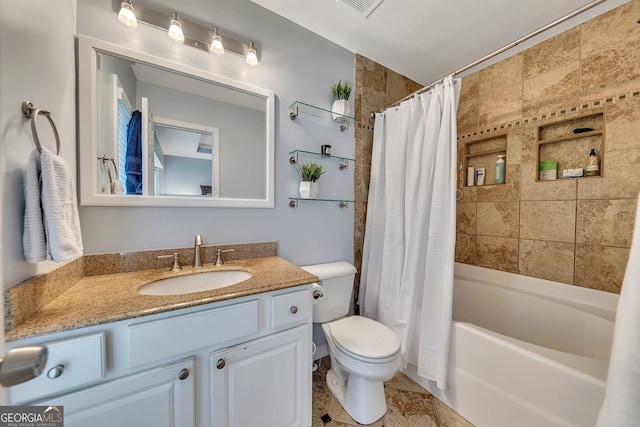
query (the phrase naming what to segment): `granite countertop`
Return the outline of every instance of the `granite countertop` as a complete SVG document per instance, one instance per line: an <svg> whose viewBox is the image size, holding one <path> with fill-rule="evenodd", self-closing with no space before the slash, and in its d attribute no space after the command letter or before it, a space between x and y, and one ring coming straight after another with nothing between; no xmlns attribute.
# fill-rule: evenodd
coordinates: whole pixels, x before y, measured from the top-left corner
<svg viewBox="0 0 640 427"><path fill-rule="evenodd" d="M216 267L210 264L196 270L191 267L184 267L179 273L162 269L110 274L83 277L72 286L54 298L28 318L5 333L5 340L10 341L41 334L63 331L164 312L282 289L315 282L317 277L276 256L231 261L220 267ZM213 290L181 295L155 296L139 295L138 289L147 284L161 279L220 270L242 270L252 274L251 278L237 284Z"/></svg>

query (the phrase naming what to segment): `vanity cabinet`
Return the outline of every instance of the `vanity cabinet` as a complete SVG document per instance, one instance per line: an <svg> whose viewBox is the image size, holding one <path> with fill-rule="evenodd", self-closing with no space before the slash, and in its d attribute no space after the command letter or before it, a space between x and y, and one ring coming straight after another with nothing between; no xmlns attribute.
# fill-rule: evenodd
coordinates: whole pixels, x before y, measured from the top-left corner
<svg viewBox="0 0 640 427"><path fill-rule="evenodd" d="M122 378L83 390L35 403L37 405L55 405L64 407L64 426L69 427L119 427L130 426L181 427L195 426L195 414L194 359L190 359Z"/></svg>
<svg viewBox="0 0 640 427"><path fill-rule="evenodd" d="M115 322L20 340L8 343L9 348L33 344L47 344L51 353L43 374L35 380L7 389L8 405L30 404L64 406L65 427L99 426L138 427L142 426L217 427L236 426L307 427L311 425L311 353L312 319L311 284Z"/></svg>
<svg viewBox="0 0 640 427"><path fill-rule="evenodd" d="M311 389L306 373L309 369L308 359L304 358L307 330L305 325L240 346L214 353L210 356L211 388L211 426L252 426L271 427L308 425L307 414L305 405L311 398Z"/></svg>

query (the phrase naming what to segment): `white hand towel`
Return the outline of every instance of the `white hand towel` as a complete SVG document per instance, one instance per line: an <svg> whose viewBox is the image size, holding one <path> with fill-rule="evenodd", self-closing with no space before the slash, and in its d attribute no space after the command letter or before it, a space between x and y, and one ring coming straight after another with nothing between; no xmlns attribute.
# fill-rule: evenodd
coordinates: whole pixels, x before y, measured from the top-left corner
<svg viewBox="0 0 640 427"><path fill-rule="evenodd" d="M34 149L29 158L25 172L23 184L24 184L25 208L23 228L23 251L27 262L34 263L47 260L47 244L41 202L41 173L40 154L37 149Z"/></svg>
<svg viewBox="0 0 640 427"><path fill-rule="evenodd" d="M612 350L604 402L598 418L598 427L625 427L638 426L640 422L640 364L638 360L640 353L640 196L636 210L635 228L631 247L618 305L616 317Z"/></svg>
<svg viewBox="0 0 640 427"><path fill-rule="evenodd" d="M76 190L69 164L61 157L53 154L43 147L40 155L42 175L42 191L41 196L48 250L52 260L58 262L71 260L83 255L83 248L77 204Z"/></svg>

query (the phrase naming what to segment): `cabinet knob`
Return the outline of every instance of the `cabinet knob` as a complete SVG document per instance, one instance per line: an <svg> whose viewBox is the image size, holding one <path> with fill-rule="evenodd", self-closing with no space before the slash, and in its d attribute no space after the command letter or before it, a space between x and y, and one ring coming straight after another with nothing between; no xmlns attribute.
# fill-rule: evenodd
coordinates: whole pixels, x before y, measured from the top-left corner
<svg viewBox="0 0 640 427"><path fill-rule="evenodd" d="M184 380L188 378L189 374L189 370L185 368L181 370L178 377L180 380Z"/></svg>
<svg viewBox="0 0 640 427"><path fill-rule="evenodd" d="M51 379L55 379L59 377L63 374L64 370L64 365L60 364L50 369L47 373L47 377Z"/></svg>
<svg viewBox="0 0 640 427"><path fill-rule="evenodd" d="M224 359L219 359L216 364L217 369L223 369L225 367L226 363Z"/></svg>
<svg viewBox="0 0 640 427"><path fill-rule="evenodd" d="M290 309L290 310L292 314L296 314L298 311L298 310L297 306L292 306Z"/></svg>

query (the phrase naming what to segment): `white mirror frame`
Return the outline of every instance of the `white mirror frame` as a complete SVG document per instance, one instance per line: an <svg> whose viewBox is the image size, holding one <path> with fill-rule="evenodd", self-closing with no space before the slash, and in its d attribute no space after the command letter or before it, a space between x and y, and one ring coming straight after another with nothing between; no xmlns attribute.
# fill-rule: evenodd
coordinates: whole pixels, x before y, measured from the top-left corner
<svg viewBox="0 0 640 427"><path fill-rule="evenodd" d="M78 99L79 117L79 156L80 166L79 171L80 201L82 206L145 206L168 207L227 207L250 208L274 208L275 201L275 96L274 92L250 85L148 54L81 35L78 37L79 79ZM97 152L98 127L97 123L98 111L96 62L98 52L128 58L151 66L158 67L211 82L215 84L223 85L264 98L266 105L266 174L265 187L266 195L265 199L221 198L190 196L120 195L96 193L96 182L98 174L98 164L97 159L102 153Z"/></svg>

